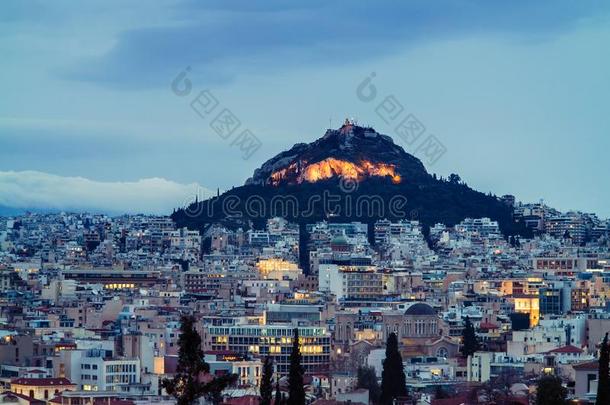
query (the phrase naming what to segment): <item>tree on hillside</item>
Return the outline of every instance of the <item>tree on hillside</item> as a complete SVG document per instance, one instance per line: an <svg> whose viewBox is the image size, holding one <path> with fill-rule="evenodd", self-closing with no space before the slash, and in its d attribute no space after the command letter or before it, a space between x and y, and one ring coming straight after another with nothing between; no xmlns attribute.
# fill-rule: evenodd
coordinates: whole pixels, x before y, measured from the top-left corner
<svg viewBox="0 0 610 405"><path fill-rule="evenodd" d="M194 317L185 315L181 318L180 335L178 341L179 351L178 362L174 378L170 379L163 379L162 386L166 390L168 394L176 398L177 405L191 405L197 403L200 397L204 397L210 401L215 403L219 403L221 399L221 394L224 389L236 381L238 375L232 374L215 378L206 383L200 380L200 376L205 373L209 372L209 365L204 361L203 352L201 348L201 337L194 327L195 321Z"/></svg>
<svg viewBox="0 0 610 405"><path fill-rule="evenodd" d="M460 176L457 174L453 173L449 175L448 179L449 183L454 184L459 184L461 180Z"/></svg>
<svg viewBox="0 0 610 405"><path fill-rule="evenodd" d="M459 349L465 359L480 349L480 345L476 334L474 326L468 317L465 318L464 328L462 332L462 347Z"/></svg>
<svg viewBox="0 0 610 405"><path fill-rule="evenodd" d="M398 341L395 333L391 333L387 339L386 348L386 356L383 362L381 393L380 403L383 405L388 405L392 404L394 399L407 396L406 381L401 354L398 349Z"/></svg>
<svg viewBox="0 0 610 405"><path fill-rule="evenodd" d="M260 405L271 405L273 396L273 362L270 357L267 356L264 361L261 380L260 390L260 394L261 398Z"/></svg>
<svg viewBox="0 0 610 405"><path fill-rule="evenodd" d="M608 343L608 333L606 333L600 348L598 374L599 372L598 381L598 388L597 392L596 405L610 404L610 347Z"/></svg>
<svg viewBox="0 0 610 405"><path fill-rule="evenodd" d="M300 351L299 337L298 328L294 328L292 349L290 357L290 363L288 380L289 388L289 395L288 400L291 405L305 405L305 394L303 377L304 375L304 371L301 363L302 357Z"/></svg>
<svg viewBox="0 0 610 405"><path fill-rule="evenodd" d="M357 388L361 388L369 390L369 395L370 401L375 404L379 402L380 392L380 387L376 375L375 368L363 366L358 368L357 375L358 380L357 383Z"/></svg>
<svg viewBox="0 0 610 405"><path fill-rule="evenodd" d="M536 397L536 405L563 405L567 403L566 399L567 395L567 389L563 387L561 379L556 376L550 375L541 377L538 381L538 385Z"/></svg>

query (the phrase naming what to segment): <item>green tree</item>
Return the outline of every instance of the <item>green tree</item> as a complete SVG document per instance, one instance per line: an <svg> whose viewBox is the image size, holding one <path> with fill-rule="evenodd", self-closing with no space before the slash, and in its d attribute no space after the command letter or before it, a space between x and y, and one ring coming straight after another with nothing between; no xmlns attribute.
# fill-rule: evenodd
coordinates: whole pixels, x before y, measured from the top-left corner
<svg viewBox="0 0 610 405"><path fill-rule="evenodd" d="M598 388L597 392L596 405L610 404L610 347L608 344L608 333L606 333L600 348L598 374Z"/></svg>
<svg viewBox="0 0 610 405"><path fill-rule="evenodd" d="M388 338L386 344L386 356L383 362L381 393L380 403L383 405L389 405L398 397L407 397L406 380L404 372L402 358L398 348L398 341L395 333L391 333Z"/></svg>
<svg viewBox="0 0 610 405"><path fill-rule="evenodd" d="M220 402L222 391L228 386L236 381L238 375L232 374L216 378L206 383L200 381L200 376L204 373L209 372L209 366L203 359L203 352L201 348L201 338L194 326L195 322L194 317L185 315L181 319L181 332L178 341L179 351L178 362L175 376L171 379L163 379L162 386L166 390L168 394L176 398L177 405L191 405L197 402L199 398L204 397L210 401L216 403Z"/></svg>
<svg viewBox="0 0 610 405"><path fill-rule="evenodd" d="M303 378L304 372L301 362L302 358L300 351L299 337L298 328L294 328L293 335L293 341L292 350L290 356L290 362L288 379L289 389L289 395L288 400L291 405L305 405L305 394Z"/></svg>
<svg viewBox="0 0 610 405"><path fill-rule="evenodd" d="M567 403L566 399L567 395L567 389L563 387L561 379L558 376L542 376L538 381L538 385L536 397L536 405L563 405Z"/></svg>
<svg viewBox="0 0 610 405"><path fill-rule="evenodd" d="M263 366L261 381L260 390L260 394L261 398L260 405L271 405L273 396L273 362L270 357L266 357Z"/></svg>
<svg viewBox="0 0 610 405"><path fill-rule="evenodd" d="M374 367L368 367L364 366L358 368L357 375L358 380L357 383L357 388L361 388L369 390L369 397L371 401L375 404L379 402L380 392L380 388Z"/></svg>
<svg viewBox="0 0 610 405"><path fill-rule="evenodd" d="M464 328L462 332L462 347L459 349L465 359L480 349L480 345L476 334L474 326L468 317L465 318Z"/></svg>

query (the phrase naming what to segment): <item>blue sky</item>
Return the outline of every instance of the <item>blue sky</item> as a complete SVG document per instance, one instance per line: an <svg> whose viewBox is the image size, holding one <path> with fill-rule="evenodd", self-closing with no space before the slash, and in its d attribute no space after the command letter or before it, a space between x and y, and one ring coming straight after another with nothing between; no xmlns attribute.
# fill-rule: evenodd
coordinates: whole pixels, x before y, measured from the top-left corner
<svg viewBox="0 0 610 405"><path fill-rule="evenodd" d="M0 206L166 212L194 194L242 184L263 161L297 142L310 142L349 116L394 137L393 128L377 116L374 103L364 103L355 95L358 84L373 71L380 96L392 95L447 147L447 153L427 170L443 175L456 171L472 187L497 194L512 193L525 202L542 199L562 210L577 209L609 217L610 127L610 3L606 1L529 1L497 2L466 0L446 1L232 1L3 1L0 9ZM207 88L224 108L229 108L247 129L259 138L263 146L245 161L231 141L222 139L188 105L194 94ZM189 65L193 95L179 98L171 91L171 81Z"/></svg>

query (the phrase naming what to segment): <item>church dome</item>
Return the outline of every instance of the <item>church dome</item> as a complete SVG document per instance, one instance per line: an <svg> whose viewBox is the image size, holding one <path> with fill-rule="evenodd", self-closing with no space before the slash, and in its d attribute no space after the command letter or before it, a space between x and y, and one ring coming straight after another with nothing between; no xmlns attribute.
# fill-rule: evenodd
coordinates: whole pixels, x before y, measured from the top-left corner
<svg viewBox="0 0 610 405"><path fill-rule="evenodd" d="M436 315L436 311L429 305L424 303L419 302L413 304L405 311L405 315Z"/></svg>

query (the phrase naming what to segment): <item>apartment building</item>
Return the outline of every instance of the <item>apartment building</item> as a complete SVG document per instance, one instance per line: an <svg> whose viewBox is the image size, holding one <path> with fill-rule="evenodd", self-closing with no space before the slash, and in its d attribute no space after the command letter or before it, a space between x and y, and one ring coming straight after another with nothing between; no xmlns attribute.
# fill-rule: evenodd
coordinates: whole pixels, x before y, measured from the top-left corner
<svg viewBox="0 0 610 405"><path fill-rule="evenodd" d="M206 325L203 329L202 341L205 351L227 351L243 356L268 356L272 358L279 374L286 375L289 368L294 327L287 325L251 325L217 326ZM298 326L299 340L301 346L302 364L307 374L327 372L330 360L330 348L331 336L329 331L324 327L306 326Z"/></svg>

